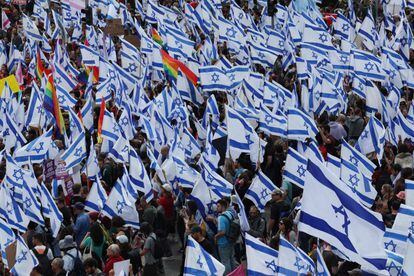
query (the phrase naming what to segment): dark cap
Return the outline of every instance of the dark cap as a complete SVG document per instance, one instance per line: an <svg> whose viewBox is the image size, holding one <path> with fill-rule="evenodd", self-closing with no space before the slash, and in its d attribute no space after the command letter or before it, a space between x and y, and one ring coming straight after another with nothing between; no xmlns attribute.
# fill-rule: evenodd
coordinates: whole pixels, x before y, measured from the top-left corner
<svg viewBox="0 0 414 276"><path fill-rule="evenodd" d="M85 206L84 205L84 204L80 202L76 202L73 206L75 209L79 210L83 210Z"/></svg>
<svg viewBox="0 0 414 276"><path fill-rule="evenodd" d="M200 226L196 225L197 226L193 226L191 229L191 233L193 234L198 233L202 233L202 230Z"/></svg>

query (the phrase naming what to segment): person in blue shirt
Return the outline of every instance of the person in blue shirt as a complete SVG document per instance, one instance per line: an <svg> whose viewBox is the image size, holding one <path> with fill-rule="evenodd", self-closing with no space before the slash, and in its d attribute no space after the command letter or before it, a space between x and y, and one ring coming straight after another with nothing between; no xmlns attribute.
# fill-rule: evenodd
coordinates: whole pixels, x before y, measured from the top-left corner
<svg viewBox="0 0 414 276"><path fill-rule="evenodd" d="M227 209L229 205L227 201L222 199L217 202L217 212L220 213L217 221L217 225L218 231L214 238L218 248L218 251L221 263L225 266L225 274L227 274L234 270L236 267L234 253L234 244L226 237L226 233L228 233L230 227L230 223L234 218L231 211Z"/></svg>
<svg viewBox="0 0 414 276"><path fill-rule="evenodd" d="M79 247L86 234L89 232L90 226L89 216L84 212L84 204L80 202L78 202L73 206L74 208L74 212L76 216L76 219L74 227L75 236L75 240Z"/></svg>

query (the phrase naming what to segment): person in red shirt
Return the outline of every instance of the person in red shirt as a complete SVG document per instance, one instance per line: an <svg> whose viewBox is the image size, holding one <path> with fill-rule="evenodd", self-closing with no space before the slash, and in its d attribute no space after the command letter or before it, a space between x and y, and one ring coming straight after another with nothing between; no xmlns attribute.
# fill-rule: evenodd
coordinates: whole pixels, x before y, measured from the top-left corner
<svg viewBox="0 0 414 276"><path fill-rule="evenodd" d="M167 234L170 233L175 233L174 220L174 199L172 193L172 188L170 184L165 184L162 186L162 190L161 195L157 202L163 207L164 211L167 229Z"/></svg>
<svg viewBox="0 0 414 276"><path fill-rule="evenodd" d="M103 272L106 274L104 275L109 275L109 272L113 269L114 265L114 263L125 260L120 255L120 249L118 245L116 244L111 244L107 249L107 254L108 258L105 264Z"/></svg>

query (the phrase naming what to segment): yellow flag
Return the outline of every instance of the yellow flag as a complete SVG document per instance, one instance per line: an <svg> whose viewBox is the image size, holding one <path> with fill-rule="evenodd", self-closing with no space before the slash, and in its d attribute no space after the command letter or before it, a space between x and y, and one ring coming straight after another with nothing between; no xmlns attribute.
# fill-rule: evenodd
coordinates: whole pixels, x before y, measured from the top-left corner
<svg viewBox="0 0 414 276"><path fill-rule="evenodd" d="M14 74L12 74L5 78L1 79L0 80L0 95L3 93L4 87L7 81L7 83L13 93L16 93L20 91L19 85L16 78Z"/></svg>

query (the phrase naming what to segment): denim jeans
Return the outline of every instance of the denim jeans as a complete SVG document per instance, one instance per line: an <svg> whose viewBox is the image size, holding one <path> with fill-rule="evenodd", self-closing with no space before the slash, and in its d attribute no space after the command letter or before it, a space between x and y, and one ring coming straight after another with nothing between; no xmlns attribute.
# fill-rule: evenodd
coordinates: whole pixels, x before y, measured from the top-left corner
<svg viewBox="0 0 414 276"><path fill-rule="evenodd" d="M236 267L234 256L234 244L232 243L230 243L226 245L218 245L218 251L221 263L225 266L225 275L233 271Z"/></svg>

